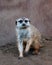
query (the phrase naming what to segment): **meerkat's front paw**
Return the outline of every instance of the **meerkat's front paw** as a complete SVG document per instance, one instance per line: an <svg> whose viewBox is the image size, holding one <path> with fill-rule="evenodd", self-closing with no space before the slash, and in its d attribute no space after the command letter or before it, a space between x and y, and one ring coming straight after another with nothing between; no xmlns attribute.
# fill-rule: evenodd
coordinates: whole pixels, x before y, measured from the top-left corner
<svg viewBox="0 0 52 65"><path fill-rule="evenodd" d="M22 59L24 57L20 57L19 55L18 59Z"/></svg>
<svg viewBox="0 0 52 65"><path fill-rule="evenodd" d="M24 55L25 57L28 56L28 52L25 52Z"/></svg>
<svg viewBox="0 0 52 65"><path fill-rule="evenodd" d="M18 58L18 59L22 59L23 58L23 54L20 54Z"/></svg>

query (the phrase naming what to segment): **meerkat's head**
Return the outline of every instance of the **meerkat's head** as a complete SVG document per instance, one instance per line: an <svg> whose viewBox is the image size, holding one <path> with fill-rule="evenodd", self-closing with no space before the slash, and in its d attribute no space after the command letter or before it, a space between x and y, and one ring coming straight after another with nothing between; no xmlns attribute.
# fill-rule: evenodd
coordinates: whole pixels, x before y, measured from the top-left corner
<svg viewBox="0 0 52 65"><path fill-rule="evenodd" d="M24 17L18 19L16 19L16 23L15 21L17 28L24 29L28 28L30 25L30 20L28 18Z"/></svg>

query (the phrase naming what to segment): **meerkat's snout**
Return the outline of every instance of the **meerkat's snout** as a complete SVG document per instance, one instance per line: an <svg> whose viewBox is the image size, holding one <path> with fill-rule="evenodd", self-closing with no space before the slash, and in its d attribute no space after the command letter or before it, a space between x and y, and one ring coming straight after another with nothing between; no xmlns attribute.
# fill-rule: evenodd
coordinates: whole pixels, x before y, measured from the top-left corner
<svg viewBox="0 0 52 65"><path fill-rule="evenodd" d="M23 28L24 27L28 27L27 24L29 21L28 20L24 20L22 23ZM29 24L30 24L30 23L29 22Z"/></svg>
<svg viewBox="0 0 52 65"><path fill-rule="evenodd" d="M22 24L22 26L27 26L24 24Z"/></svg>

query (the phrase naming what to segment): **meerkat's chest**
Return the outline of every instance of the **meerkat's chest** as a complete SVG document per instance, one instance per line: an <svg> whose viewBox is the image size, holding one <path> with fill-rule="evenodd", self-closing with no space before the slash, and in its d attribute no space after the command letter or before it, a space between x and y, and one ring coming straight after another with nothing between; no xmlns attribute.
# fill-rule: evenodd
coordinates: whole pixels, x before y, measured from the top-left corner
<svg viewBox="0 0 52 65"><path fill-rule="evenodd" d="M19 37L22 39L26 39L30 38L31 35L29 30L20 30L18 33Z"/></svg>

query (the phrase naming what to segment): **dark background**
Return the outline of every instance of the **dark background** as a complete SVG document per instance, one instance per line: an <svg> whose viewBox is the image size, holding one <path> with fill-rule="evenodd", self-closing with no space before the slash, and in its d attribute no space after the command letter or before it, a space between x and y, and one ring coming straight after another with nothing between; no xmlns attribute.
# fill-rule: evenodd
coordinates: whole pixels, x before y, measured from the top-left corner
<svg viewBox="0 0 52 65"><path fill-rule="evenodd" d="M45 37L49 37L48 38L52 36L52 0L0 0L0 46L3 45L4 45L8 43L15 42L16 41L15 30L15 22L16 18L23 17L25 16L26 17L30 18L32 24L39 29L43 36L44 34Z"/></svg>

